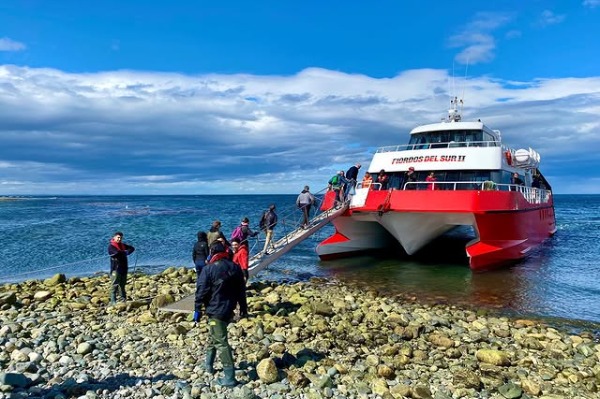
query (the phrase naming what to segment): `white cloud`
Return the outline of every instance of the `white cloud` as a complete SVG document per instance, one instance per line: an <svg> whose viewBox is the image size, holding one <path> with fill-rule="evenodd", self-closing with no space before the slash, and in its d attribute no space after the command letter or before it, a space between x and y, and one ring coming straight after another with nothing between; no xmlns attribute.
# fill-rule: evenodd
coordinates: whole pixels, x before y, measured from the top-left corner
<svg viewBox="0 0 600 399"><path fill-rule="evenodd" d="M5 38L0 38L0 51L21 51L26 49L26 48L25 44L15 41L9 38L3 37Z"/></svg>
<svg viewBox="0 0 600 399"><path fill-rule="evenodd" d="M600 6L600 0L584 0L583 3L583 5L587 7L594 8Z"/></svg>
<svg viewBox="0 0 600 399"><path fill-rule="evenodd" d="M540 17L539 24L542 26L546 26L558 24L562 22L566 17L566 15L562 14L563 15L558 15L549 10L544 10L541 15Z"/></svg>
<svg viewBox="0 0 600 399"><path fill-rule="evenodd" d="M375 147L406 143L409 129L420 124L438 121L448 107L450 78L447 71L427 69L405 71L393 78L375 78L315 68L310 68L292 76L221 75L215 74L192 76L178 74L125 71L82 74L65 73L58 70L0 66L0 194L94 194L137 193L141 194L268 193L296 192L306 183L318 191L334 171L357 162L368 165ZM525 82L504 81L487 77L476 77L465 81L458 79L455 86L466 93L465 120L481 118L493 128L502 130L505 141L515 146L531 146L542 154L542 170L548 175L564 173L563 159L574 159L583 166L574 178L569 172L568 182L597 178L597 154L600 150L600 133L597 116L600 105L600 77L583 78L541 79ZM571 187L557 178L555 189L563 192ZM600 193L600 185L588 189Z"/></svg>
<svg viewBox="0 0 600 399"><path fill-rule="evenodd" d="M498 28L502 27L512 20L512 15L505 13L497 13L483 12L477 14L472 21L463 28L461 32L451 37L448 42L450 47L455 48L463 48L455 57L456 61L463 64L474 64L492 61L495 56L496 41L493 34Z"/></svg>

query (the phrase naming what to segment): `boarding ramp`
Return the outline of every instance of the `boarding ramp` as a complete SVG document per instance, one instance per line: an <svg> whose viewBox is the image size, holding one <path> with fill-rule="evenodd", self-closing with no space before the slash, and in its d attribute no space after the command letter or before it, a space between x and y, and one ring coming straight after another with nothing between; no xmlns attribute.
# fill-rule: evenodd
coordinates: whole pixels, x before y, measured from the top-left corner
<svg viewBox="0 0 600 399"><path fill-rule="evenodd" d="M331 221L345 212L348 208L349 204L348 202L326 210L320 211L325 192L325 188L315 195L315 203L312 208L312 215L307 226L302 225L303 219L302 210L295 207L289 208L278 217L278 221L275 231L279 230L283 231L284 236L276 240L266 253L262 251L264 244L264 234L261 233L256 239L250 238L251 253L260 250L249 259L249 276L253 277L291 250L300 243L319 231ZM194 292L178 301L157 309L163 311L179 313L193 313L194 309Z"/></svg>

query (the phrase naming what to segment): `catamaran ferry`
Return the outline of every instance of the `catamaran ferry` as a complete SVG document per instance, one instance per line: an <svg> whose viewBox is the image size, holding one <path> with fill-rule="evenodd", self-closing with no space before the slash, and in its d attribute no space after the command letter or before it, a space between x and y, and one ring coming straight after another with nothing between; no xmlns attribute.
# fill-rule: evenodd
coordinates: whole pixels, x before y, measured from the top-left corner
<svg viewBox="0 0 600 399"><path fill-rule="evenodd" d="M359 183L344 213L331 221L335 227L335 233L320 243L316 250L321 259L332 259L400 245L408 255L414 254L438 237L460 226L470 226L475 237L465 247L472 270L490 269L526 257L535 247L555 233L556 226L551 186L539 169L540 155L532 149L514 149L503 143L500 131L491 129L480 121L462 121L456 97L447 118L441 122L417 127L410 132L409 144L378 148L367 171L373 176L373 183ZM321 208L325 210L335 207L335 192L327 192ZM377 182L377 178L382 172L387 178Z"/></svg>

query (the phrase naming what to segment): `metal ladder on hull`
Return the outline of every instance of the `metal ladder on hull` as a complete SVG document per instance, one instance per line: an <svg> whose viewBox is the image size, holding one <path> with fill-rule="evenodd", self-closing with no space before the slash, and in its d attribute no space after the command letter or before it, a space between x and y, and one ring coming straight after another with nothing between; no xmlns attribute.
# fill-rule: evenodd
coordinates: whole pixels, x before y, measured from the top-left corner
<svg viewBox="0 0 600 399"><path fill-rule="evenodd" d="M260 272L292 249L297 245L324 227L332 220L343 214L348 208L349 205L347 201L340 207L323 211L311 219L307 227L305 228L298 227L275 242L273 250L267 254L260 252L250 258L248 271L250 277L256 276ZM193 313L195 296L193 293L176 302L172 303L158 309L160 311L179 313Z"/></svg>

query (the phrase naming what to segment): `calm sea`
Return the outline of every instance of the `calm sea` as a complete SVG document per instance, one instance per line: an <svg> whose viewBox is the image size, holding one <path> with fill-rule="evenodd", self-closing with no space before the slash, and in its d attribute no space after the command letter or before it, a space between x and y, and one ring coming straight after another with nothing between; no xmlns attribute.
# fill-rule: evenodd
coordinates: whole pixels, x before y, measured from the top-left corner
<svg viewBox="0 0 600 399"><path fill-rule="evenodd" d="M332 277L342 281L362 283L383 292L408 294L457 303L466 303L484 307L500 308L510 313L600 322L600 195L556 195L555 200L558 232L530 257L510 268L486 273L471 273L463 250L451 251L456 238L447 237L426 248L418 258L408 259L391 256L371 257L366 256L330 262L320 262L314 251L316 245L334 231L328 226L304 242L271 266L258 277L264 279L287 280L305 279L311 276ZM72 276L90 275L108 270L107 243L116 230L124 231L124 241L136 247L136 251L130 258L130 267L151 273L158 272L169 266L192 266L191 251L198 230L208 230L213 219L221 219L227 236L245 215L255 227L263 209L271 203L276 203L280 215L290 224L300 216L292 210L296 195L254 195L250 196L107 196L30 198L13 201L0 201L0 282L5 282L47 277L59 272ZM280 223L275 234L282 235L286 227Z"/></svg>

